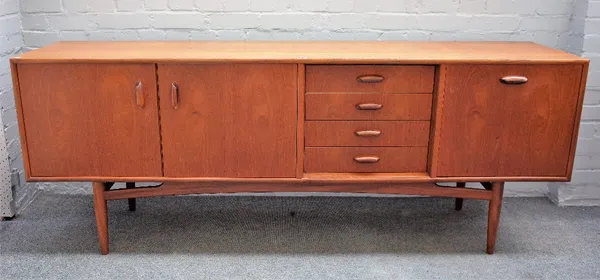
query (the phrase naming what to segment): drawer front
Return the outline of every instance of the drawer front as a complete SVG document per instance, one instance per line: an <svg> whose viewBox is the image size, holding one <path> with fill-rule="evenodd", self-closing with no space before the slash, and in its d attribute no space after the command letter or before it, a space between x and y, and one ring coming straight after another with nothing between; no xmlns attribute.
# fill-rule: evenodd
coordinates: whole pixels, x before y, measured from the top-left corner
<svg viewBox="0 0 600 280"><path fill-rule="evenodd" d="M305 95L306 116L306 120L424 120L428 121L431 117L432 94L342 94L344 93L332 94L315 93Z"/></svg>
<svg viewBox="0 0 600 280"><path fill-rule="evenodd" d="M427 152L427 147L307 147L305 150L305 163L304 170L309 173L322 172L423 172L426 170Z"/></svg>
<svg viewBox="0 0 600 280"><path fill-rule="evenodd" d="M305 146L312 146L403 146L426 147L429 141L429 137L430 121L321 121L307 121L305 128Z"/></svg>
<svg viewBox="0 0 600 280"><path fill-rule="evenodd" d="M434 66L404 66L382 65L306 65L306 92L369 92L392 93L432 93L434 81Z"/></svg>

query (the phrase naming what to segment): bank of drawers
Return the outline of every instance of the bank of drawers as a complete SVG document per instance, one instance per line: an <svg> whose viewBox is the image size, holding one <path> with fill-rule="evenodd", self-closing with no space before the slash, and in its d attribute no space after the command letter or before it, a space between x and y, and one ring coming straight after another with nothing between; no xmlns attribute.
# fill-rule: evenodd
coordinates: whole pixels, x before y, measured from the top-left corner
<svg viewBox="0 0 600 280"><path fill-rule="evenodd" d="M424 172L426 168L435 68L431 66L379 65L307 65L306 70L305 121L305 156L304 169L306 173L323 172Z"/></svg>

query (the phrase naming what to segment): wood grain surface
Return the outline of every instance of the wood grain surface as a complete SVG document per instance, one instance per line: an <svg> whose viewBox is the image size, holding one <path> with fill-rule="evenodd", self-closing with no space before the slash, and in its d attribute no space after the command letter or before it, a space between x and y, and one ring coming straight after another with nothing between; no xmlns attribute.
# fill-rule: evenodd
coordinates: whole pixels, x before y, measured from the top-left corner
<svg viewBox="0 0 600 280"><path fill-rule="evenodd" d="M430 121L306 121L305 140L306 146L410 146L416 146L427 147L429 139L429 135ZM357 132L370 132L368 131L380 132L373 135L357 135Z"/></svg>
<svg viewBox="0 0 600 280"><path fill-rule="evenodd" d="M161 176L160 139L158 119L156 86L154 66L150 64L24 64L18 65L20 96L23 118L22 126L26 133L26 137L31 176L74 176ZM138 82L142 82L145 105L142 109L136 103L135 89Z"/></svg>
<svg viewBox="0 0 600 280"><path fill-rule="evenodd" d="M382 94L364 93L351 94L337 93L333 94L325 93L310 93L305 96L306 120L426 120L430 120L431 114L432 94ZM361 110L356 107L360 104L376 104L381 105L381 108L376 110Z"/></svg>
<svg viewBox="0 0 600 280"><path fill-rule="evenodd" d="M493 182L491 186L492 197L489 202L487 238L486 251L488 254L492 254L495 252L495 248L496 242L500 219L504 189L504 182Z"/></svg>
<svg viewBox="0 0 600 280"><path fill-rule="evenodd" d="M447 65L440 65L436 67L435 81L432 104L430 135L427 169L427 170L431 177L437 177L437 161L439 146L439 141L436 136L440 134L440 128L439 124L441 119L437 116L441 116L441 112L443 111L443 101L447 69Z"/></svg>
<svg viewBox="0 0 600 280"><path fill-rule="evenodd" d="M584 101L587 82L589 66L589 62L585 62L581 70L581 78L579 84L579 94L574 123L573 132L571 140L571 144L569 162L567 168L567 178L570 182L573 173L576 150L578 139L581 119L583 108Z"/></svg>
<svg viewBox="0 0 600 280"><path fill-rule="evenodd" d="M298 79L297 83L298 87L296 92L297 98L297 114L296 119L297 125L296 142L297 140L296 153L296 178L299 179L303 177L304 171L304 166L305 130L305 104L304 100L305 96L305 64L298 64L297 73Z"/></svg>
<svg viewBox="0 0 600 280"><path fill-rule="evenodd" d="M379 65L308 65L306 68L306 92L370 92L393 93L432 93L434 80L434 66ZM366 76L374 76L380 79L366 79Z"/></svg>
<svg viewBox="0 0 600 280"><path fill-rule="evenodd" d="M29 151L27 143L27 138L24 124L24 120L22 99L20 91L19 73L17 69L17 65L15 60L10 60L10 66L12 79L13 85L12 83L15 102L15 107L17 115L18 124L19 130L19 139L21 144L21 148L24 167L25 175L26 180L29 181L31 178L31 171L29 159Z"/></svg>
<svg viewBox="0 0 600 280"><path fill-rule="evenodd" d="M17 60L24 63L39 62L146 62L154 63L169 62L189 63L206 62L281 62L304 63L373 64L432 64L455 63L498 63L502 64L513 63L583 63L590 60L561 51L530 42L395 42L352 41L350 42L318 41L203 41L127 41L105 42L59 42L21 55Z"/></svg>
<svg viewBox="0 0 600 280"><path fill-rule="evenodd" d="M297 65L290 64L158 64L158 71L160 96L164 169L165 176L179 177L296 177L297 89ZM171 84L177 83L180 91L178 109L172 106Z"/></svg>
<svg viewBox="0 0 600 280"><path fill-rule="evenodd" d="M571 139L575 125L582 65L452 65L447 67L442 113L436 123L440 126L439 135L434 136L439 142L437 153L438 176L566 176L570 155ZM528 77L528 83L517 85L503 84L498 79L508 75L516 75Z"/></svg>
<svg viewBox="0 0 600 280"><path fill-rule="evenodd" d="M236 173L240 166L265 160L284 162L280 166L288 166L289 150L264 153L266 145L255 134L251 140L230 141L223 136L242 131L232 126L215 127L230 120L239 123L257 107L263 107L282 121L260 119L269 124L259 127L268 131L264 137L274 137L286 146L294 142L295 178L304 179L304 146L426 146L420 137L424 132L402 129L401 136L387 137L389 129L379 129L379 135L345 137L357 123L384 124L399 129L395 121L430 121L432 117L428 171L435 180L474 178L565 181L571 174L580 114L588 60L530 43L484 42L154 42L61 42L23 55L11 60L26 169L29 180L79 180L105 178L161 178L178 181L179 175L164 175L160 169L160 153L153 152L162 140L166 149L178 150L179 158L192 158L184 149L198 139L196 129L176 128L175 135L167 136L169 125L157 141L148 135L160 134L157 128L146 127L153 114L135 118L135 125L144 129L127 135L138 140L117 141L114 135L108 136L113 129L103 124L123 118L120 98L128 98L139 111L157 110L153 81L133 81L126 93L117 93L118 102L111 101L108 111L93 117L102 107L101 101L85 100L86 104L71 106L72 100L64 101L58 106L78 108L62 108L46 114L64 114L64 109L78 115L91 114L91 118L70 117L69 121L86 128L93 125L98 132L75 129L66 137L65 129L45 128L27 131L26 126L37 127L51 119L32 112L31 105L51 110L56 98L49 102L40 102L38 86L61 84L61 93L78 92L118 92L110 86L121 87L121 82L92 86L85 82L97 78L87 68L121 69L120 67L152 67L152 64L130 64L126 62L156 62L165 67L195 67L200 62L211 62L203 66L231 65L252 67L272 65L252 62L289 62L301 64L281 64L295 69L292 84L254 74L251 82L237 78L248 76L230 72L214 79L219 85L207 85L200 76L186 73L170 76L175 80L182 76L211 90L216 88L230 93L211 95L230 100L230 104L197 99L187 118L163 119L163 125L171 120L172 126L189 124L193 127L206 120L212 124L211 143L231 141L217 148L234 147L232 151L250 159L245 164L237 160L208 156L218 162L234 162L241 164L226 171L213 169L210 174L196 174L196 165L180 163L186 175L180 179L253 178L287 178L290 173L254 175ZM76 134L84 140L74 145L75 153L68 158L89 157L94 151L110 149L91 165L57 158L58 165L52 164L53 154L66 154L57 150L39 152L28 140L40 147L45 139L63 139L52 145L67 150L66 139ZM158 85L161 91L161 118L173 107L172 82L163 81ZM180 107L190 90L177 82L176 102ZM246 101L239 99L247 95L246 87L256 95L271 91L264 100ZM28 65L35 76L51 71L49 78L30 83L27 72ZM294 139L287 130L281 135L273 135L294 117ZM274 107L289 95L273 93L290 90L295 99L289 108L287 98L281 108ZM110 148L128 150L132 156L121 152L126 158L113 160ZM240 147L249 144L264 147L254 156ZM501 78L518 76L524 84L502 84ZM435 101L431 94L392 94L422 90L433 91L435 86ZM305 93L305 74L307 87L314 86L325 93ZM61 67L80 67L84 70L39 70ZM377 110L358 110L359 103ZM235 112L229 117L216 108ZM212 153L207 152L193 157L194 161ZM434 67L437 71L435 85L431 77ZM200 119L197 106L207 113ZM48 158L43 167L37 157ZM60 170L61 165L69 165L66 172ZM139 76L151 76L144 69ZM93 138L97 143L90 145L86 142ZM274 152L284 157L274 160ZM117 125L123 127L131 124L124 122Z"/></svg>
<svg viewBox="0 0 600 280"><path fill-rule="evenodd" d="M96 221L98 238L99 242L99 246L101 254L105 255L109 253L109 243L108 220L107 205L107 201L105 197L105 184L102 182L93 182L93 199Z"/></svg>
<svg viewBox="0 0 600 280"><path fill-rule="evenodd" d="M432 178L428 173L424 172L407 172L363 173L341 172L334 173L330 172L306 173L299 179L282 177L276 178L269 178L265 177L259 178L219 177L166 177L162 176L156 177L116 177L96 176L74 177L34 177L28 178L28 182L84 182L95 181L126 182L204 182L221 183L225 182L254 183L293 183L295 182L307 184L346 183L370 183L377 182L400 183L431 182L497 182L533 182L537 181L552 182L565 182L569 179L565 176L560 177L554 176L515 176L509 177L505 176L487 177L440 177Z"/></svg>
<svg viewBox="0 0 600 280"><path fill-rule="evenodd" d="M427 152L427 147L307 147L305 150L305 173L316 172L392 172L396 173L403 172L424 172L426 168ZM357 157L379 157L378 161L374 163L359 163L354 159Z"/></svg>
<svg viewBox="0 0 600 280"><path fill-rule="evenodd" d="M135 197L147 197L192 194L214 194L248 192L256 193L279 192L324 192L347 193L365 193L398 194L424 195L450 197L462 197L472 199L491 200L491 192L483 189L477 189L465 188L459 189L451 187L441 187L431 183L418 183L392 184L379 182L375 184L344 184L312 185L300 184L298 180L294 180L296 181L284 184L280 183L273 184L263 183L259 184L247 183L225 183L217 184L204 182L190 183L166 183L159 187L130 189L120 189L108 191L104 195L106 199L111 200L125 199Z"/></svg>

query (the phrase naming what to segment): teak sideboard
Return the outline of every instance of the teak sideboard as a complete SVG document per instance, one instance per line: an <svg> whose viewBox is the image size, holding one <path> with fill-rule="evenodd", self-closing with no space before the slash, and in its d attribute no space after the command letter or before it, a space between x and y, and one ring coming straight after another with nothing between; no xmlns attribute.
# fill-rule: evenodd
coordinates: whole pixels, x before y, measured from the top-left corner
<svg viewBox="0 0 600 280"><path fill-rule="evenodd" d="M135 198L155 196L206 193L262 192L332 192L398 194L455 197L458 211L464 198L489 200L487 253L494 252L505 181L569 181L571 176L589 60L529 42L61 42L10 59L27 181L93 181L94 201L101 254L108 254L107 200L129 199L130 210L135 210ZM163 182L156 186L136 187L135 182ZM110 189L115 182L126 182L126 188ZM480 182L482 187L466 187L466 182ZM456 184L442 186L443 181Z"/></svg>

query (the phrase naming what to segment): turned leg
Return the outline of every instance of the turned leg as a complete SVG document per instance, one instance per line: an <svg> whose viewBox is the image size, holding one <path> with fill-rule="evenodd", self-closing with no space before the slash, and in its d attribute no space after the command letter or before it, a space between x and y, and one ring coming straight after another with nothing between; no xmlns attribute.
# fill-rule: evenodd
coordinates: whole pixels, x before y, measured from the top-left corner
<svg viewBox="0 0 600 280"><path fill-rule="evenodd" d="M104 197L105 183L101 182L93 182L94 205L97 227L98 236L100 248L101 253L104 255L108 254L109 250L108 235L108 225L107 206L107 202Z"/></svg>
<svg viewBox="0 0 600 280"><path fill-rule="evenodd" d="M487 242L487 246L486 250L488 254L493 254L494 252L497 235L498 228L500 217L503 196L504 186L504 182L493 182L491 185L492 197L489 203L488 221Z"/></svg>
<svg viewBox="0 0 600 280"><path fill-rule="evenodd" d="M463 203L463 198L456 198L455 201L455 209L456 211L460 211L462 209ZM457 182L456 185L457 188L465 188L466 184L467 183L461 182Z"/></svg>
<svg viewBox="0 0 600 280"><path fill-rule="evenodd" d="M136 199L134 198L129 198L128 200L129 210L132 211L136 211ZM135 188L135 182L127 182L126 185L126 189L131 189Z"/></svg>

